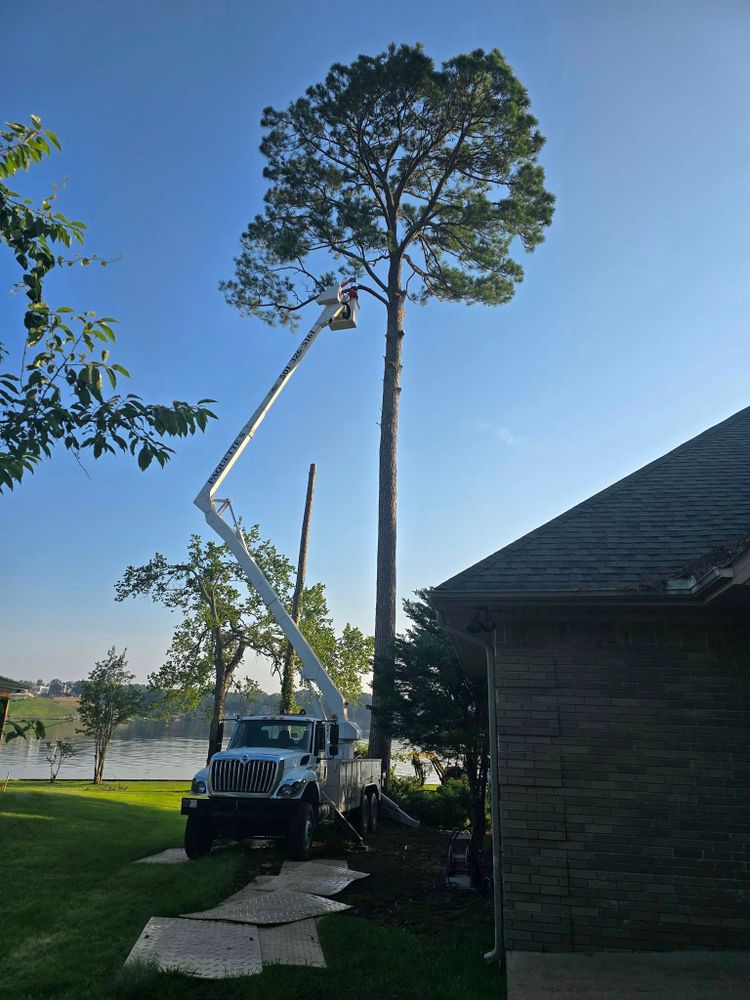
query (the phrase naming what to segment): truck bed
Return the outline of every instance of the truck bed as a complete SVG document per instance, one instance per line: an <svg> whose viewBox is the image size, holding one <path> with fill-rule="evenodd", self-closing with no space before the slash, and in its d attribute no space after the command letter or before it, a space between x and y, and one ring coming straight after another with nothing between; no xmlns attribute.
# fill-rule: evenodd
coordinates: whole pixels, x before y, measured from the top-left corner
<svg viewBox="0 0 750 1000"><path fill-rule="evenodd" d="M343 813L359 808L363 789L366 785L375 785L379 790L381 783L381 760L373 758L359 758L352 760L333 759L320 761L320 784L323 791L334 804L339 811Z"/></svg>

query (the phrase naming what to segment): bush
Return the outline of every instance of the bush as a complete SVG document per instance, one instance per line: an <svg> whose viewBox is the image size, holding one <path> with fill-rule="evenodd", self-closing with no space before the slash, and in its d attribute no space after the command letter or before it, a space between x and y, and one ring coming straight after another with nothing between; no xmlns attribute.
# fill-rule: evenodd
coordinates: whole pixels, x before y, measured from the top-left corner
<svg viewBox="0 0 750 1000"><path fill-rule="evenodd" d="M470 795L467 781L463 779L450 779L433 790L422 787L416 778L401 778L391 774L388 790L389 796L407 813L428 826L439 828L454 828L468 824L470 811Z"/></svg>

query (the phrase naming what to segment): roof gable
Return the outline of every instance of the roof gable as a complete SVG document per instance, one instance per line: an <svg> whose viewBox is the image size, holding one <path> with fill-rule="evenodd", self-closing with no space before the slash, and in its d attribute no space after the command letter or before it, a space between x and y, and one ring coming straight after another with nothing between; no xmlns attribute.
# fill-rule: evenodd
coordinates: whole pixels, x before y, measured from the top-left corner
<svg viewBox="0 0 750 1000"><path fill-rule="evenodd" d="M26 692L27 690L26 686L17 681L13 680L9 678L0 676L0 692L7 694L14 694Z"/></svg>
<svg viewBox="0 0 750 1000"><path fill-rule="evenodd" d="M640 590L662 590L666 580L687 575L715 549L725 561L750 544L750 406L439 585L435 592L538 593L619 593Z"/></svg>

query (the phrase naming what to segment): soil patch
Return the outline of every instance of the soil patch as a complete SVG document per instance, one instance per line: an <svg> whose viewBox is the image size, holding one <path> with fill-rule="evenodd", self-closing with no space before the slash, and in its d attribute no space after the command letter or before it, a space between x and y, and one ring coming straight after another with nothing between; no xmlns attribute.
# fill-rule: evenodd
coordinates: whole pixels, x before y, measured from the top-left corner
<svg viewBox="0 0 750 1000"><path fill-rule="evenodd" d="M368 837L368 851L355 850L338 840L326 841L316 853L324 856L344 853L351 868L370 873L372 877L352 884L337 897L351 906L354 913L380 924L408 928L416 932L434 934L449 929L454 934L459 923L473 934L492 935L492 901L491 892L446 888L444 874L450 833L425 828L409 829L386 821L377 833Z"/></svg>

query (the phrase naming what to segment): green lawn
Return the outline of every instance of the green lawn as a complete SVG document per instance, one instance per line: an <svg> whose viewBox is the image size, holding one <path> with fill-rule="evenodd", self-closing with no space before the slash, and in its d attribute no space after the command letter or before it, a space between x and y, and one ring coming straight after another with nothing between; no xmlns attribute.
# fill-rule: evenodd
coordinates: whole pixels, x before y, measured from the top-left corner
<svg viewBox="0 0 750 1000"><path fill-rule="evenodd" d="M0 902L0 951L4 981L13 1000L101 1000L105 998L227 998L328 1000L350 994L358 1000L398 1000L505 997L501 975L483 964L480 953L492 943L489 901L425 894L439 869L437 835L388 827L378 834L368 855L351 855L351 865L374 873L341 896L353 910L325 918L320 924L320 935L329 968L323 970L283 967L267 968L258 976L214 983L146 970L136 973L122 972L122 963L151 915L172 916L213 905L246 883L262 868L276 872L283 856L280 851L251 849L240 844L217 850L205 859L185 865L131 865L135 859L181 843L183 823L178 802L188 788L177 782L131 782L93 786L83 782L12 782L0 797L0 869L4 886Z"/></svg>
<svg viewBox="0 0 750 1000"><path fill-rule="evenodd" d="M78 697L64 697L56 698L41 696L15 700L10 702L9 719L38 719L44 722L64 719L77 714L79 701Z"/></svg>

